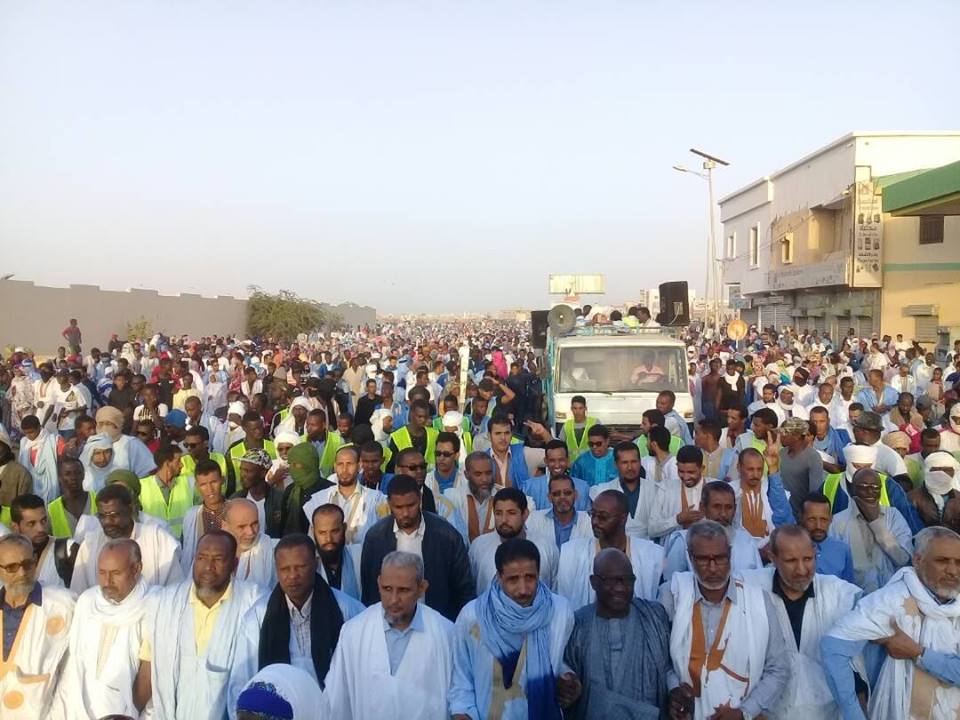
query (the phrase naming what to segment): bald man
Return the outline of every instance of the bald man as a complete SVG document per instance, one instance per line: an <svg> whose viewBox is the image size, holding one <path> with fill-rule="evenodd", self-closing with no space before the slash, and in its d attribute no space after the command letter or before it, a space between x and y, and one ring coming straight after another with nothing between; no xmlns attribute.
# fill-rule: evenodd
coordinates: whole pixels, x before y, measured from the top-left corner
<svg viewBox="0 0 960 720"><path fill-rule="evenodd" d="M236 573L238 579L256 584L265 592L271 590L276 582L276 575L273 551L276 541L264 534L261 529L259 512L256 504L247 498L234 498L226 503L223 519L223 529L235 538L237 545L237 553L238 563Z"/></svg>

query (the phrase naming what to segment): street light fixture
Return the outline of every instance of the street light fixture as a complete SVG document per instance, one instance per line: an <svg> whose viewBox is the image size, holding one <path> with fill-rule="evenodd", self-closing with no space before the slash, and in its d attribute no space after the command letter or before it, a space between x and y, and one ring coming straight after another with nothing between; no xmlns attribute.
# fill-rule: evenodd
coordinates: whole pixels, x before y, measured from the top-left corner
<svg viewBox="0 0 960 720"><path fill-rule="evenodd" d="M693 174L707 181L708 185L708 207L710 226L707 259L707 272L705 285L706 307L705 322L709 314L709 307L712 299L714 306L714 324L718 334L720 327L720 288L722 281L721 272L717 264L715 206L712 172L718 165L729 166L728 162L691 147L689 151L703 158L702 168L707 172L703 173L689 169L682 165L674 165L673 169L679 172Z"/></svg>

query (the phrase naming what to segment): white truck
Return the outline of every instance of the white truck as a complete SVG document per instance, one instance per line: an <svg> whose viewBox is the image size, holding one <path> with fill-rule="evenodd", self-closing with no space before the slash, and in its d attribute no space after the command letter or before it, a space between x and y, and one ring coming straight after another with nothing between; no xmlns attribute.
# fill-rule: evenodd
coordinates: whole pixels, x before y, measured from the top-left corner
<svg viewBox="0 0 960 720"><path fill-rule="evenodd" d="M608 427L616 440L631 439L639 434L643 411L656 407L657 395L666 389L676 394L674 409L689 423L693 421L693 400L689 391L685 344L668 334L668 329L627 328L610 326L580 326L560 336L550 336L548 340L544 385L549 423L560 438L564 421L571 417L570 404L574 396L583 396L586 400L589 415L597 418Z"/></svg>

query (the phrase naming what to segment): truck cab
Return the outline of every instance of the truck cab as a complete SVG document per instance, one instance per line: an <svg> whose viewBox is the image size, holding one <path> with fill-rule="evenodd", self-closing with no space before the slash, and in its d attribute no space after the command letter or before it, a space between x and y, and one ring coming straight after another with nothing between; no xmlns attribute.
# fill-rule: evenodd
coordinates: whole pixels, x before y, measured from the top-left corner
<svg viewBox="0 0 960 720"><path fill-rule="evenodd" d="M685 344L668 334L667 329L651 328L628 328L613 326L580 326L561 336L548 336L545 387L548 421L559 438L563 423L571 417L570 404L574 396L583 396L587 402L588 414L597 418L608 427L616 440L631 439L639 435L643 411L656 407L656 398L661 391L670 390L676 394L675 409L686 422L693 422L693 400L689 391Z"/></svg>

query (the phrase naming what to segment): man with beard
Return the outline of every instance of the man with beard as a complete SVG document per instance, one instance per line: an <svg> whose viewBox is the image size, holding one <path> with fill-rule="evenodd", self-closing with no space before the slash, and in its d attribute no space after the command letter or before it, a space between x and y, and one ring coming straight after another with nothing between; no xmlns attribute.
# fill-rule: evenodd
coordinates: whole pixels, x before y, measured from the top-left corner
<svg viewBox="0 0 960 720"><path fill-rule="evenodd" d="M50 537L47 510L41 498L35 495L30 494L17 497L11 506L11 529L29 539L33 545L37 580L46 586L59 587L69 587L74 563L77 553L77 546L68 538L56 539Z"/></svg>
<svg viewBox="0 0 960 720"><path fill-rule="evenodd" d="M312 530L319 558L318 572L331 587L341 591L353 598L359 600L361 596L359 571L362 545L357 543L350 545L346 545L346 526L343 508L334 504L327 504L317 507L312 513Z"/></svg>
<svg viewBox="0 0 960 720"><path fill-rule="evenodd" d="M664 549L648 540L626 534L628 503L623 493L616 490L605 490L595 498L591 515L594 538L570 539L561 549L557 575L557 589L559 594L567 598L573 608L579 609L595 600L595 594L589 580L593 566L593 559L600 550L611 546L623 552L629 557L638 581L635 588L636 596L645 599L655 599L663 567Z"/></svg>
<svg viewBox="0 0 960 720"><path fill-rule="evenodd" d="M642 509L643 523L650 538L665 540L677 529L684 529L703 518L700 502L704 481L703 474L703 454L699 448L688 445L682 447L678 452L674 471L667 474L663 481L647 481L649 489ZM651 437L651 448L659 448L659 442L655 437ZM654 428L650 431L652 436L658 435L663 429Z"/></svg>
<svg viewBox="0 0 960 720"><path fill-rule="evenodd" d="M45 720L54 715L52 708L61 662L67 650L75 601L70 593L62 588L46 587L37 581L37 568L32 542L21 534L13 533L0 538L0 618L3 630L2 647L3 671L0 675L0 714L6 720Z"/></svg>
<svg viewBox="0 0 960 720"><path fill-rule="evenodd" d="M783 635L790 664L789 680L773 715L778 718L801 717L805 720L833 720L838 712L825 677L820 652L821 639L839 619L851 611L860 595L860 588L835 576L818 573L816 549L807 531L797 525L783 525L773 531L770 543L771 566L743 574L744 581L762 588L775 609Z"/></svg>
<svg viewBox="0 0 960 720"><path fill-rule="evenodd" d="M89 531L83 536L69 589L78 594L95 585L97 581L97 559L101 548L110 539L130 538L137 542L141 549L144 581L149 585L175 585L183 579L180 561L180 544L161 524L139 522L136 518L133 496L125 485L114 483L103 489L97 498L99 527Z"/></svg>
<svg viewBox="0 0 960 720"><path fill-rule="evenodd" d="M824 671L843 718L954 718L960 699L957 648L960 643L958 632L960 613L960 536L945 527L929 527L916 534L913 566L901 567L884 587L864 597L850 613L840 619L821 642ZM879 645L885 652L880 659L879 675L873 686L866 715L857 696L852 659L869 649L868 643ZM878 669L867 666L868 673Z"/></svg>
<svg viewBox="0 0 960 720"><path fill-rule="evenodd" d="M128 539L116 539L105 544L98 557L98 585L82 593L78 599L70 631L69 660L64 669L61 691L72 717L138 716L132 692L139 665L139 653L144 637L147 588L141 577L142 563L138 543Z"/></svg>
<svg viewBox="0 0 960 720"><path fill-rule="evenodd" d="M317 572L318 566L316 548L309 536L292 534L285 537L273 548L278 581L272 592L261 597L243 619L239 632L236 658L230 670L230 707L235 707L236 697L249 680L261 669L275 663L288 664L307 672L323 690L332 655L337 645L342 623L363 611L363 605L339 590L332 589Z"/></svg>
<svg viewBox="0 0 960 720"><path fill-rule="evenodd" d="M808 532L813 541L816 554L817 573L834 575L850 583L854 582L853 562L850 547L844 542L828 535L833 518L832 508L829 499L820 493L811 493L805 500L801 516L801 523Z"/></svg>
<svg viewBox="0 0 960 720"><path fill-rule="evenodd" d="M236 498L226 502L223 514L222 529L232 535L237 542L238 562L236 573L238 579L256 584L264 591L271 590L276 581L275 567L273 559L273 549L276 542L262 533L256 506L250 499Z"/></svg>
<svg viewBox="0 0 960 720"><path fill-rule="evenodd" d="M475 451L466 458L465 465L466 486L461 485L446 491L443 496L449 500L466 524L466 533L465 540L470 543L483 534L491 532L495 529L493 513L492 495L494 491L494 465L492 459L483 451Z"/></svg>
<svg viewBox="0 0 960 720"><path fill-rule="evenodd" d="M400 717L410 720L430 720L448 716L448 694L453 664L453 623L419 601L427 589L422 559L418 555L396 551L384 557L378 579L380 601L343 625L328 675L324 697L325 718L377 718Z"/></svg>
<svg viewBox="0 0 960 720"><path fill-rule="evenodd" d="M590 580L596 594L596 602L579 609L575 614L574 628L564 654L564 663L570 669L558 679L558 698L572 720L631 718L637 720L660 720L661 710L666 704L668 685L670 622L659 602L641 600L634 597L635 576L628 557L617 549L607 548L596 555Z"/></svg>
<svg viewBox="0 0 960 720"><path fill-rule="evenodd" d="M233 578L237 563L237 545L233 537L221 529L205 534L199 542L190 580L165 588L152 598L148 612L146 638L140 650L140 665L134 689L135 703L141 710L151 698L157 718L173 720L221 720L227 713L228 669L234 666L237 656L237 636L242 618L255 602L259 592L258 586Z"/></svg>
<svg viewBox="0 0 960 720"><path fill-rule="evenodd" d="M688 530L688 550L693 573L675 573L660 597L672 621L670 646L673 669L680 684L669 692L670 717L697 720L721 720L769 715L776 706L789 678L790 665L785 652L785 642L773 605L761 588L744 583L740 576L731 574L731 553L726 531L720 524L703 519Z"/></svg>
<svg viewBox="0 0 960 720"><path fill-rule="evenodd" d="M569 475L570 465L568 455L568 446L562 440L551 440L545 447L544 461L548 472L544 475L532 477L528 480L525 490L526 494L533 500L536 508L546 508L550 505L549 494L549 483L552 478L564 476L571 478L576 490L576 498L575 509L579 511L589 511L591 506L590 491L590 485L583 480Z"/></svg>
<svg viewBox="0 0 960 720"><path fill-rule="evenodd" d="M362 543L365 530L377 520L377 506L383 499L379 490L371 490L358 482L359 464L359 452L355 446L348 445L338 449L335 458L335 469L336 485L322 490L312 496L302 509L309 522L316 507L330 503L337 505L343 509L346 520L346 544Z"/></svg>
<svg viewBox="0 0 960 720"><path fill-rule="evenodd" d="M526 496L515 488L501 488L493 498L493 512L496 532L480 535L471 543L469 553L470 566L476 585L478 594L485 592L496 576L496 569L494 558L497 548L505 541L515 538L528 539L536 545L540 553L541 562L540 579L551 589L555 588L556 575L559 553L551 537L532 534L528 534L526 524L529 513Z"/></svg>
<svg viewBox="0 0 960 720"><path fill-rule="evenodd" d="M124 426L124 417L119 409L112 407L102 407L96 413L97 432L107 434L113 442L113 449L114 453L113 464L115 468L130 470L140 477L147 477L154 471L155 465L152 454L145 444L137 438L121 433Z"/></svg>
<svg viewBox="0 0 960 720"><path fill-rule="evenodd" d="M554 477L550 477L548 486L550 507L543 510L536 510L529 515L527 525L531 532L554 539L555 545L559 549L572 538L593 537L590 513L576 510L575 505L578 495L573 479L566 475L561 475Z"/></svg>
<svg viewBox="0 0 960 720"><path fill-rule="evenodd" d="M701 494L700 507L704 519L718 523L725 530L731 550L731 567L734 572L743 571L762 567L762 562L752 536L735 523L737 502L735 492L729 483L722 481L711 481L704 486ZM687 529L682 529L672 534L666 542L665 553L664 580L669 582L675 573L692 571L687 545Z"/></svg>

